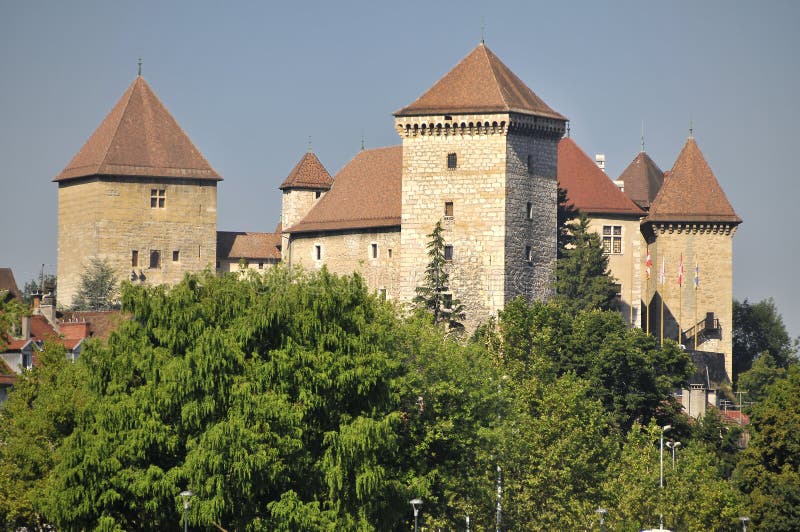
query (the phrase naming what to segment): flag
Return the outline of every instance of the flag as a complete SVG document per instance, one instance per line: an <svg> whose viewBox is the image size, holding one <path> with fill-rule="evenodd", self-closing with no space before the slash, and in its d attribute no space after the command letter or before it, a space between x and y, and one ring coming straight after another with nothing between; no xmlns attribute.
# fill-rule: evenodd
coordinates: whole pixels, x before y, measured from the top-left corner
<svg viewBox="0 0 800 532"><path fill-rule="evenodd" d="M651 269L652 265L651 256L648 247L647 251L645 267L646 271L646 279L650 281L651 275Z"/></svg>
<svg viewBox="0 0 800 532"><path fill-rule="evenodd" d="M681 252L680 258L678 274L678 282L679 286L682 286L685 270L684 271L683 256Z"/></svg>
<svg viewBox="0 0 800 532"><path fill-rule="evenodd" d="M659 273L659 283L662 285L666 284L665 283L665 259L666 258L662 257L662 264Z"/></svg>
<svg viewBox="0 0 800 532"><path fill-rule="evenodd" d="M695 271L694 282L694 286L696 290L699 288L699 265L696 258Z"/></svg>

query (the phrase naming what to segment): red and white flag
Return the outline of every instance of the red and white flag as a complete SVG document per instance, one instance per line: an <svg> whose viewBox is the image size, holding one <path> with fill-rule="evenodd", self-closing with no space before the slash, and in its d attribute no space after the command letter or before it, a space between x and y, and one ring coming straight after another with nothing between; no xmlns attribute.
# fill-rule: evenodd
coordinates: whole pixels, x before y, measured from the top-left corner
<svg viewBox="0 0 800 532"><path fill-rule="evenodd" d="M651 256L649 251L649 247L648 246L645 265L646 269L646 279L650 281L651 275L651 271L652 263Z"/></svg>
<svg viewBox="0 0 800 532"><path fill-rule="evenodd" d="M666 284L665 283L665 257L662 257L662 262L661 267L659 273L659 283L662 285Z"/></svg>
<svg viewBox="0 0 800 532"><path fill-rule="evenodd" d="M684 272L683 256L681 252L678 274L678 282L679 286L682 286L685 270Z"/></svg>

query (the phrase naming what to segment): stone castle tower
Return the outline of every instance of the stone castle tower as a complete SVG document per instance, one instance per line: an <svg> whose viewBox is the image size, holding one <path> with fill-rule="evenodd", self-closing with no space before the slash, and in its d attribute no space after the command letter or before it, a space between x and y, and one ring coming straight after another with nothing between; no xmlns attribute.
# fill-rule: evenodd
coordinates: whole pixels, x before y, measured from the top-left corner
<svg viewBox="0 0 800 532"><path fill-rule="evenodd" d="M58 236L58 305L70 307L88 260L95 257L107 260L117 273L119 280L157 284L178 282L185 273L214 267L216 254L217 183L221 178L201 154L142 77L138 76L119 101L69 164L54 180L59 185Z"/></svg>
<svg viewBox="0 0 800 532"><path fill-rule="evenodd" d="M331 187L333 181L329 173L310 149L301 159L279 187L282 193L281 216L281 228L290 228L302 220ZM289 235L285 233L282 237L281 250L289 250Z"/></svg>
<svg viewBox="0 0 800 532"><path fill-rule="evenodd" d="M646 286L646 301L649 306L649 332L657 337L661 335L661 303L663 299L663 337L675 340L694 351L697 338L697 351L722 354L728 379L732 380L732 306L733 292L732 279L733 235L741 220L732 207L694 139L690 136L652 203L647 217L642 224L642 233L647 242L652 262L652 274ZM678 283L681 257L684 271L682 285ZM664 268L664 283L659 280L662 263ZM699 282L695 286L696 273Z"/></svg>
<svg viewBox="0 0 800 532"><path fill-rule="evenodd" d="M565 130L566 119L549 107L537 96L482 43L416 101L395 113L395 127L402 140L402 207L400 241L400 301L411 301L416 287L422 284L427 257L427 236L440 219L445 229L446 255L451 261L451 291L465 306L467 316L481 319L493 315L515 296L522 295L531 300L549 296L556 255L557 145Z"/></svg>

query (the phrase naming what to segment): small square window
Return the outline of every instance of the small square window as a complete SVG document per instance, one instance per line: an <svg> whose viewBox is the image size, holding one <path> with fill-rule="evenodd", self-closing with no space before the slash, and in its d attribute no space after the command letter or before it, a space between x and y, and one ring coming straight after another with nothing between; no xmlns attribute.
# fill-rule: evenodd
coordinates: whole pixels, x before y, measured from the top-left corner
<svg viewBox="0 0 800 532"><path fill-rule="evenodd" d="M316 192L315 190L315 199L319 199L321 196L321 191L317 190Z"/></svg>
<svg viewBox="0 0 800 532"><path fill-rule="evenodd" d="M391 259L393 253L391 248L388 248L387 252L388 254L388 258Z"/></svg>
<svg viewBox="0 0 800 532"><path fill-rule="evenodd" d="M447 218L452 219L454 215L454 206L452 201L448 202L445 202L444 207L444 214L445 218Z"/></svg>
<svg viewBox="0 0 800 532"><path fill-rule="evenodd" d="M377 259L378 257L378 244L376 243L372 243L371 246L370 255L372 259Z"/></svg>
<svg viewBox="0 0 800 532"><path fill-rule="evenodd" d="M263 269L264 267L264 263L263 261L259 261L258 266L259 269Z"/></svg>
<svg viewBox="0 0 800 532"><path fill-rule="evenodd" d="M160 262L160 250L151 250L150 255L150 269L156 269L160 268L161 263Z"/></svg>
<svg viewBox="0 0 800 532"><path fill-rule="evenodd" d="M602 240L603 252L607 254L621 254L622 252L621 248L622 240L622 226L618 226L604 225L602 228Z"/></svg>
<svg viewBox="0 0 800 532"><path fill-rule="evenodd" d="M131 255L131 266L135 268L136 267L138 267L138 250L132 250Z"/></svg>
<svg viewBox="0 0 800 532"><path fill-rule="evenodd" d="M172 253L172 261L174 262L178 262L180 259L180 254L179 250L174 250Z"/></svg>
<svg viewBox="0 0 800 532"><path fill-rule="evenodd" d="M447 168L449 169L453 169L457 168L457 154L455 153L448 153L447 158Z"/></svg>
<svg viewBox="0 0 800 532"><path fill-rule="evenodd" d="M151 189L151 208L165 208L165 189Z"/></svg>
<svg viewBox="0 0 800 532"><path fill-rule="evenodd" d="M319 261L322 260L322 246L318 244L314 246L315 250L315 260Z"/></svg>
<svg viewBox="0 0 800 532"><path fill-rule="evenodd" d="M526 206L526 211L527 219L529 220L533 220L533 204L529 201Z"/></svg>
<svg viewBox="0 0 800 532"><path fill-rule="evenodd" d="M444 256L445 260L449 261L453 261L454 251L453 245L445 245L444 248Z"/></svg>

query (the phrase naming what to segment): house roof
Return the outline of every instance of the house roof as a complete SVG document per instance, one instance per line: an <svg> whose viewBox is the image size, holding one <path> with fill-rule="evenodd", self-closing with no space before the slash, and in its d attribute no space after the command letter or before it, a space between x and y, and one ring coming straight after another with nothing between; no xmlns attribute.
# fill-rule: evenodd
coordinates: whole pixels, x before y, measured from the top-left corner
<svg viewBox="0 0 800 532"><path fill-rule="evenodd" d="M567 191L568 200L580 211L589 214L606 214L629 215L639 217L645 213L613 183L608 177L595 163L570 137L561 139L558 145L558 162L557 169L559 186Z"/></svg>
<svg viewBox="0 0 800 532"><path fill-rule="evenodd" d="M36 340L44 340L50 338L58 338L59 336L55 329L43 315L34 315L30 317L30 332L32 337Z"/></svg>
<svg viewBox="0 0 800 532"><path fill-rule="evenodd" d="M639 206L643 208L648 208L655 198L659 191L664 181L664 174L661 170L645 151L641 151L625 169L617 180L624 182L624 193Z"/></svg>
<svg viewBox="0 0 800 532"><path fill-rule="evenodd" d="M230 232L217 231L217 259L276 259L280 260L281 256L280 248L281 242L281 233Z"/></svg>
<svg viewBox="0 0 800 532"><path fill-rule="evenodd" d="M132 83L108 115L62 172L53 179L57 182L94 175L139 176L170 178L187 178L218 181L222 179L202 155L143 78L139 76Z"/></svg>
<svg viewBox="0 0 800 532"><path fill-rule="evenodd" d="M523 82L487 47L482 42L450 71L414 102L396 112L394 116L414 116L421 115L513 112L547 117L562 120L567 119L547 105Z"/></svg>
<svg viewBox="0 0 800 532"><path fill-rule="evenodd" d="M308 151L300 160L280 186L279 189L283 190L288 189L321 189L326 190L330 189L332 182L331 176L316 156L312 151Z"/></svg>
<svg viewBox="0 0 800 532"><path fill-rule="evenodd" d="M120 322L126 317L118 310L113 310L109 311L66 311L61 315L62 321L74 321L81 322L86 321L89 325L89 333L91 337L96 338L106 339L116 330Z"/></svg>
<svg viewBox="0 0 800 532"><path fill-rule="evenodd" d="M13 272L10 268L0 268L0 291L7 290L15 299L20 299L20 295L19 290L14 277Z"/></svg>
<svg viewBox="0 0 800 532"><path fill-rule="evenodd" d="M401 218L402 146L394 146L360 151L336 176L333 185L329 192L323 196L301 221L292 227L283 229L287 232L294 233L388 227L399 226Z"/></svg>
<svg viewBox="0 0 800 532"><path fill-rule="evenodd" d="M5 387L14 385L16 383L17 377L13 369L0 357L0 385Z"/></svg>
<svg viewBox="0 0 800 532"><path fill-rule="evenodd" d="M720 185L694 139L690 137L685 144L674 165L650 208L647 221L700 222L727 222L737 224L742 221L733 209Z"/></svg>

